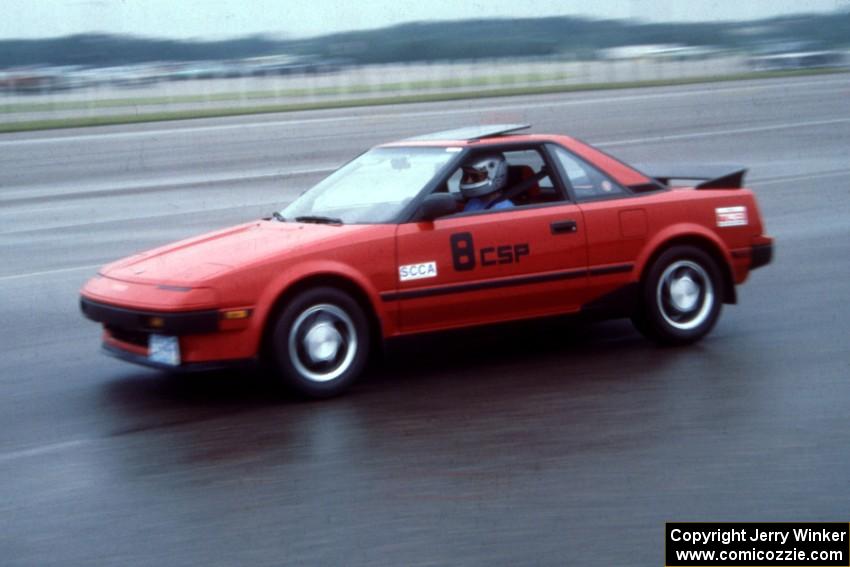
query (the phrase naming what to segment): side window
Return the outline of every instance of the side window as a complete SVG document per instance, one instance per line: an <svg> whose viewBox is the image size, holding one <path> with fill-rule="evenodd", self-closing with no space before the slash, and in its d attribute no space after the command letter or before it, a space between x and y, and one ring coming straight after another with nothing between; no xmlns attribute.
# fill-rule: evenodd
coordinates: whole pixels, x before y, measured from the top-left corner
<svg viewBox="0 0 850 567"><path fill-rule="evenodd" d="M577 200L582 200L612 196L622 196L627 194L625 189L606 175L591 165L581 160L560 146L551 145L550 148L566 174L576 194Z"/></svg>

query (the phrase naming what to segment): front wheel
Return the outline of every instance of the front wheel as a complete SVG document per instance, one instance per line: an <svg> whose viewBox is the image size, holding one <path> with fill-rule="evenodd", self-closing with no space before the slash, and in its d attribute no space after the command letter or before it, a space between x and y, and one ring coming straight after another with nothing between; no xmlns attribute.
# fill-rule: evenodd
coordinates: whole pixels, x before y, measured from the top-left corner
<svg viewBox="0 0 850 567"><path fill-rule="evenodd" d="M636 327L646 336L661 343L675 345L692 343L702 338L713 328L719 316L723 300L720 274L717 264L711 256L702 250L691 246L674 246L661 254L651 266L642 285L641 304L633 318Z"/></svg>
<svg viewBox="0 0 850 567"><path fill-rule="evenodd" d="M347 294L335 288L315 288L295 296L284 309L278 318L272 334L272 356L276 372L287 386L299 394L315 398L322 398L341 394L359 375L365 366L369 351L368 321L359 304Z"/></svg>

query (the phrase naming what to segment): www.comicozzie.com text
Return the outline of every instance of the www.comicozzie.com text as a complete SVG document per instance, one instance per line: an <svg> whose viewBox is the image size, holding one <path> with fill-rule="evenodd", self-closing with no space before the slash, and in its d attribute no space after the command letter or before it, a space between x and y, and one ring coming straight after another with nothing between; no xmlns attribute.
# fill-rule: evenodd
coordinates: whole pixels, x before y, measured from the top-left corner
<svg viewBox="0 0 850 567"><path fill-rule="evenodd" d="M794 542L842 542L846 541L847 532L823 529L815 530L807 528L783 530L741 529L717 529L709 531L693 531L676 528L670 532L671 540L677 542L682 541L694 544L719 544L727 545L733 542L777 542L785 545L793 535Z"/></svg>

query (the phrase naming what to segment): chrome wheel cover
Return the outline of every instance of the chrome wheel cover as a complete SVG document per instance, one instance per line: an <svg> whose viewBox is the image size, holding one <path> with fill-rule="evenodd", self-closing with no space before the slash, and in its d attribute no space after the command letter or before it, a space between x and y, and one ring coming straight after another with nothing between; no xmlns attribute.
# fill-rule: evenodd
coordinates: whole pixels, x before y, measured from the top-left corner
<svg viewBox="0 0 850 567"><path fill-rule="evenodd" d="M656 300L661 315L667 324L679 330L691 330L698 327L708 319L715 302L715 294L711 278L703 266L691 260L677 260L669 265L664 271L658 281L656 292Z"/></svg>
<svg viewBox="0 0 850 567"><path fill-rule="evenodd" d="M326 382L336 379L350 368L356 355L358 346L356 330L353 321L343 309L331 304L319 304L310 307L300 314L291 326L288 337L288 351L291 362L300 375L309 380L315 382Z"/></svg>

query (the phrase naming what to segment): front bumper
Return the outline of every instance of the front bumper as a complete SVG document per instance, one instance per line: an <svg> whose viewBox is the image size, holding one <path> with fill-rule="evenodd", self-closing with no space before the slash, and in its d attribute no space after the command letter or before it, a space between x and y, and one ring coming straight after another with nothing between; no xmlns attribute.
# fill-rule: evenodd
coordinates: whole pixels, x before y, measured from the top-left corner
<svg viewBox="0 0 850 567"><path fill-rule="evenodd" d="M203 362L193 362L183 363L178 366L174 366L150 360L146 355L123 349L108 342L103 342L102 349L104 353L124 361L173 373L190 373L207 372L221 370L253 370L259 367L257 358L234 359Z"/></svg>
<svg viewBox="0 0 850 567"><path fill-rule="evenodd" d="M141 332L174 335L185 335L209 333L219 331L219 312L215 310L192 311L186 312L160 312L128 309L93 301L83 296L80 301L80 307L83 314L88 318L109 327Z"/></svg>
<svg viewBox="0 0 850 567"><path fill-rule="evenodd" d="M177 372L206 370L250 365L258 357L258 339L260 331L254 320L252 308L214 310L174 311L149 310L108 304L84 296L80 300L81 312L88 318L103 325L103 350L108 354L136 364ZM151 360L157 358L151 350L150 340L153 335L176 337L179 356L176 364L168 364L166 360ZM238 318L230 317L235 312L240 313Z"/></svg>

